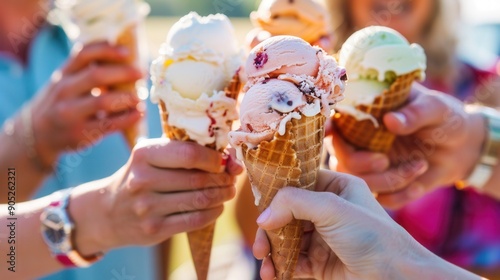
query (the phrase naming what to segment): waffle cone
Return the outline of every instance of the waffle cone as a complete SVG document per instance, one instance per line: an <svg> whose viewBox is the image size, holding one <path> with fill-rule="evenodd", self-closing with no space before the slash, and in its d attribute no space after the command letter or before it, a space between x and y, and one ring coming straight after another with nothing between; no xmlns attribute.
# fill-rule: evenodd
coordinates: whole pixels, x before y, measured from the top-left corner
<svg viewBox="0 0 500 280"><path fill-rule="evenodd" d="M127 63L132 64L138 63L139 57L139 47L137 33L137 28L135 25L131 25L124 30L118 37L116 41L116 45L126 47L129 51L129 55L127 59ZM135 125L123 130L122 134L131 150L135 146L137 139L139 135L139 129L137 125ZM125 83L117 85L112 88L116 90L121 90L133 93L135 96L137 93L137 91L135 83Z"/></svg>
<svg viewBox="0 0 500 280"><path fill-rule="evenodd" d="M212 223L204 228L196 231L188 232L187 235L191 253L195 268L198 280L206 280L208 275L211 251L215 227L215 223ZM164 134L170 139L180 141L193 141L184 129L169 125L168 120L168 111L164 102L160 99L159 106L162 126ZM224 90L227 96L236 100L240 92L242 86L238 71ZM205 146L216 150L216 143L215 142ZM223 149L219 151L223 153Z"/></svg>
<svg viewBox="0 0 500 280"><path fill-rule="evenodd" d="M353 116L346 114L338 113L334 115L334 120L337 130L344 139L351 144L362 149L367 149L374 152L380 152L387 153L391 148L395 138L395 135L388 131L383 122L383 116L387 113L396 110L405 104L409 97L412 83L419 75L419 71L400 76L391 84L390 88L386 90L378 97L374 101L371 105L358 105L356 109L372 115L377 121L380 126L376 127L371 120L363 120L359 121Z"/></svg>
<svg viewBox="0 0 500 280"><path fill-rule="evenodd" d="M287 124L285 135L275 134L273 140L261 142L255 149L249 149L244 143L242 147L243 159L252 187L257 190L260 195L257 209L261 212L267 208L278 191L284 187L291 186L310 190L314 190L320 165L321 152L324 134L324 127L325 117L320 114L313 117L303 117L299 120L294 119ZM298 259L303 231L302 221L294 220L282 228L266 232L271 244L271 257L275 267L277 280L292 279Z"/></svg>

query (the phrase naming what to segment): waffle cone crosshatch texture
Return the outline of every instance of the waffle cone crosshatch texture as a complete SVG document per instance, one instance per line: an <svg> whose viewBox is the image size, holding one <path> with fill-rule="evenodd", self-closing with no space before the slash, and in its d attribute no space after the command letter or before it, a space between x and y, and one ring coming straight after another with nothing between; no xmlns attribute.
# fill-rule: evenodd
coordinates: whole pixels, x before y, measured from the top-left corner
<svg viewBox="0 0 500 280"><path fill-rule="evenodd" d="M284 135L276 133L272 141L262 141L256 148L249 149L244 143L242 147L243 158L258 206L260 213L268 207L278 191L282 188L291 186L310 190L314 190L319 170L324 131L325 117L320 114L313 117L303 117L299 120L294 119L287 123L286 131ZM300 245L303 232L303 226L301 220L294 220L283 228L267 232L271 245L271 255L277 274L277 279L292 279L300 251Z"/></svg>
<svg viewBox="0 0 500 280"><path fill-rule="evenodd" d="M419 77L420 70L399 77L391 84L389 89L385 90L381 95L377 97L371 105L358 105L356 109L373 116L378 121L378 127L370 119L358 121L355 117L350 115L341 113L336 113L333 118L335 123L336 129L343 138L356 147L376 152L388 153L391 148L395 138L395 135L388 131L383 122L383 116L387 113L399 109L407 102L410 95L412 83Z"/></svg>

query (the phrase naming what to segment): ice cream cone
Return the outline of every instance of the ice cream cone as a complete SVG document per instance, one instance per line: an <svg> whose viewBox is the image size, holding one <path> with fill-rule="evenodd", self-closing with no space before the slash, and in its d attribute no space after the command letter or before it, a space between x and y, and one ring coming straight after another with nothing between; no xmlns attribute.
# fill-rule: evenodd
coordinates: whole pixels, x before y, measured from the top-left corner
<svg viewBox="0 0 500 280"><path fill-rule="evenodd" d="M212 246L215 227L215 223L213 223L202 229L187 233L188 240L190 247L191 253L195 268L197 277L198 280L206 280L208 275L210 261L211 249Z"/></svg>
<svg viewBox="0 0 500 280"><path fill-rule="evenodd" d="M377 128L371 119L358 121L355 117L350 115L341 113L336 113L333 118L338 132L350 143L358 148L367 149L374 152L388 153L396 136L388 131L383 122L383 116L387 113L398 109L408 100L410 93L412 84L414 80L418 79L419 75L419 71L400 76L391 84L390 88L384 91L381 95L377 97L371 105L359 105L355 108L373 116L379 124Z"/></svg>
<svg viewBox="0 0 500 280"><path fill-rule="evenodd" d="M273 140L261 142L255 149L249 149L246 144L242 145L243 160L256 198L256 203L260 212L264 211L270 204L275 195L281 188L289 186L312 190L314 189L319 169L324 132L324 126L325 118L321 113L313 117L303 117L299 120L294 119L287 123L286 131L284 135L275 134ZM303 226L301 220L294 220L281 229L266 232L271 244L271 257L274 263L277 279L292 279L299 255L301 239L303 232Z"/></svg>
<svg viewBox="0 0 500 280"><path fill-rule="evenodd" d="M136 64L139 60L139 56L137 32L137 26L133 24L124 29L122 33L118 36L116 41L116 45L126 47L129 51L129 55L127 59L127 63L132 64ZM138 125L135 125L123 130L122 133L128 145L131 149L135 146L137 139L139 135L139 130ZM116 90L121 90L137 94L137 89L135 83L124 83L116 86L112 88Z"/></svg>
<svg viewBox="0 0 500 280"><path fill-rule="evenodd" d="M198 280L206 280L208 274L212 244L215 226L215 222L202 229L187 233L189 244ZM169 125L168 120L168 111L164 102L160 99L159 106L163 131L168 138L179 141L192 141L184 129ZM224 90L227 96L236 100L242 87L238 72L233 77L231 81ZM216 143L215 142L205 146L216 150ZM219 151L223 152L224 148Z"/></svg>

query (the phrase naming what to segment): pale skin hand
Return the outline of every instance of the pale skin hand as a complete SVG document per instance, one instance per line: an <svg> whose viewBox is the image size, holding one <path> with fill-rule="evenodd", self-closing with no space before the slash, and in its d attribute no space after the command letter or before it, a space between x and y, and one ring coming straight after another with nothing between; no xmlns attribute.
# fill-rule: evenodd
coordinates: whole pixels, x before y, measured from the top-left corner
<svg viewBox="0 0 500 280"><path fill-rule="evenodd" d="M411 236L392 220L375 200L364 182L356 177L325 171L321 171L315 192L293 188L286 188L279 191L268 210L264 212L257 221L260 227L253 249L255 256L260 259L264 259L260 274L263 280L274 279L275 274L271 259L269 258L270 246L263 229L269 230L281 227L295 218L313 222L314 228L305 232L301 252L294 277L301 278L328 279L480 279L480 278L437 257L415 241Z"/></svg>
<svg viewBox="0 0 500 280"><path fill-rule="evenodd" d="M377 198L382 205L391 208L398 208L413 200L418 198L440 186L444 186L466 178L478 160L485 135L485 124L480 114L469 114L465 112L463 103L445 94L429 90L419 85L415 85L408 105L394 113L389 113L384 116L384 122L388 129L397 135L393 148L388 155L356 150L345 142L335 133L331 133L333 138L326 141L326 145L335 156L338 162L332 161L331 168L361 177L367 182L371 190L378 194Z"/></svg>
<svg viewBox="0 0 500 280"><path fill-rule="evenodd" d="M242 167L238 165L232 155L227 161L226 165L222 165L222 157L220 153L193 143L169 141L165 139L151 139L146 143L142 142L135 148L129 161L124 167L108 178L79 186L72 191L69 207L69 212L75 224L76 230L75 241L76 247L83 256L89 256L99 252L106 252L115 248L131 245L151 245L159 243L178 233L199 229L212 222L222 213L224 203L235 195L234 181L236 175L242 172ZM6 270L0 271L0 279L31 279L64 269L51 255L40 234L40 215L44 208L54 200L53 195L20 204L16 213L18 218L17 238L17 263L21 264L14 274ZM8 252L5 236L1 236L0 252ZM5 225L9 216L0 212L0 222ZM6 205L0 205L6 209Z"/></svg>

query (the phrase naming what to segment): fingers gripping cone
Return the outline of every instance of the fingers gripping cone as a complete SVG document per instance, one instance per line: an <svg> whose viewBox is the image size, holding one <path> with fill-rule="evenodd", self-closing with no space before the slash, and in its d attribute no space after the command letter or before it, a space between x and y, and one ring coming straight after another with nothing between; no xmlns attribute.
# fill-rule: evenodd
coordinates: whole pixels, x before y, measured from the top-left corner
<svg viewBox="0 0 500 280"><path fill-rule="evenodd" d="M281 188L289 186L313 190L316 182L319 169L324 132L325 117L320 114L313 117L303 117L299 120L294 119L288 123L285 135L275 134L273 140L261 142L255 149L249 149L244 143L242 148L243 158L260 212L264 211L270 204L275 195ZM303 226L301 220L294 220L283 228L267 232L271 245L271 257L275 267L277 280L292 279L299 255L301 239L303 232Z"/></svg>
<svg viewBox="0 0 500 280"><path fill-rule="evenodd" d="M371 120L365 120L359 121L351 115L339 113L335 114L334 121L338 131L348 142L359 148L367 149L374 152L380 152L387 153L391 148L395 138L395 135L388 131L383 122L383 116L387 113L396 110L405 104L409 97L413 81L419 78L419 71L400 76L391 84L390 88L384 91L380 96L376 98L372 104L368 106L364 105L359 105L355 108L371 115L378 121L379 127L375 126Z"/></svg>
<svg viewBox="0 0 500 280"><path fill-rule="evenodd" d="M215 223L212 223L204 228L187 233L188 240L198 280L206 280L208 275L211 251L215 227ZM168 111L164 102L160 100L159 107L163 131L168 138L179 141L192 141L185 130L168 124ZM239 77L239 73L236 73L233 77L231 81L224 90L225 90L226 96L237 100L242 85ZM216 149L216 143L206 145L210 148Z"/></svg>

